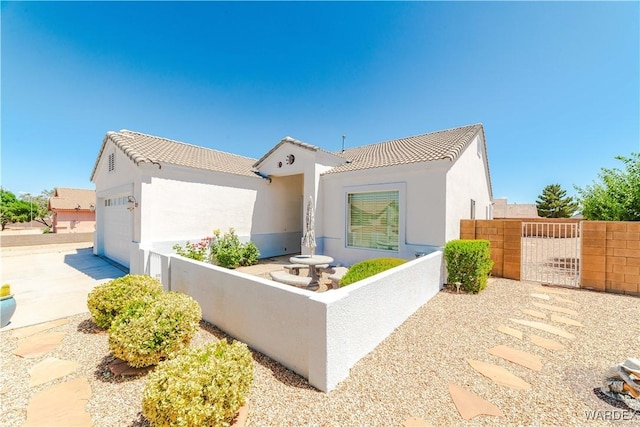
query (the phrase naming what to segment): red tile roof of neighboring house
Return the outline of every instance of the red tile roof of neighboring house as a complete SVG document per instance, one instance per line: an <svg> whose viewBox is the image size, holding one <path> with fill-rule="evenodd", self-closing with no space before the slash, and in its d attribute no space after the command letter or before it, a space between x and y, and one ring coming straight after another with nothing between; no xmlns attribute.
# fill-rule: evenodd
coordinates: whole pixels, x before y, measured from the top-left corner
<svg viewBox="0 0 640 427"><path fill-rule="evenodd" d="M55 189L54 196L49 199L49 210L72 210L76 209L85 210L91 210L91 205L95 209L96 198L96 194L95 190L79 189L65 188L59 187Z"/></svg>

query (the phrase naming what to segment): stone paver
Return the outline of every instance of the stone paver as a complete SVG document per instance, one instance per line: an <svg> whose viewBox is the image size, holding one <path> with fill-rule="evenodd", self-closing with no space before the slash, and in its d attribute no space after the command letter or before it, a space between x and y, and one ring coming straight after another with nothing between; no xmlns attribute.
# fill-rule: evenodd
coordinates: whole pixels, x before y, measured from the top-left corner
<svg viewBox="0 0 640 427"><path fill-rule="evenodd" d="M540 292L557 295L570 295L570 293L564 290L558 289L556 288L544 287L541 286L534 289L536 292Z"/></svg>
<svg viewBox="0 0 640 427"><path fill-rule="evenodd" d="M21 340L17 348L14 352L15 355L25 358L37 358L49 352L62 342L65 336L65 332L56 332L54 333L42 333L30 336Z"/></svg>
<svg viewBox="0 0 640 427"><path fill-rule="evenodd" d="M577 316L578 312L574 310L562 307L559 307L551 305L538 303L534 302L533 305L539 308L541 308L560 313Z"/></svg>
<svg viewBox="0 0 640 427"><path fill-rule="evenodd" d="M489 353L532 370L537 371L542 371L542 362L539 356L504 345L499 345L488 350Z"/></svg>
<svg viewBox="0 0 640 427"><path fill-rule="evenodd" d="M557 297L554 297L554 301L566 303L575 305L579 305L580 304L574 301L559 297L555 296Z"/></svg>
<svg viewBox="0 0 640 427"><path fill-rule="evenodd" d="M562 329L542 322L538 322L519 319L510 318L510 320L516 323L527 326L537 329L572 340L575 339L575 335L572 334Z"/></svg>
<svg viewBox="0 0 640 427"><path fill-rule="evenodd" d="M514 328L512 328L508 326L501 325L498 327L498 331L506 334L519 339L521 340L523 337L523 333L520 331Z"/></svg>
<svg viewBox="0 0 640 427"><path fill-rule="evenodd" d="M77 427L92 426L92 422L89 414L86 410L86 405L91 395L91 389L88 381L86 377L80 377L75 379L53 386L47 388L35 394L29 403L27 410L27 418L22 427L41 427L45 426L50 427Z"/></svg>
<svg viewBox="0 0 640 427"><path fill-rule="evenodd" d="M431 427L430 423L429 425L425 420L415 417L413 417L404 421L402 425L404 427Z"/></svg>
<svg viewBox="0 0 640 427"><path fill-rule="evenodd" d="M487 401L474 393L467 390L462 387L455 384L449 384L449 393L459 413L466 421L480 415L486 415L502 417L503 415L502 411L495 405Z"/></svg>
<svg viewBox="0 0 640 427"><path fill-rule="evenodd" d="M561 316L551 315L550 318L552 321L561 323L573 326L581 327L585 326L581 323L575 320Z"/></svg>
<svg viewBox="0 0 640 427"><path fill-rule="evenodd" d="M528 309L522 309L521 311L525 314L530 315L530 316L542 319L547 319L547 318L546 314L539 311L532 310Z"/></svg>
<svg viewBox="0 0 640 427"><path fill-rule="evenodd" d="M532 343L546 349L553 350L561 350L566 347L564 345L554 340L549 339L533 334L532 333L529 337Z"/></svg>
<svg viewBox="0 0 640 427"><path fill-rule="evenodd" d="M73 372L80 367L80 363L54 358L47 358L34 366L29 370L30 378L29 386L32 387L49 382L55 379L63 377Z"/></svg>
<svg viewBox="0 0 640 427"><path fill-rule="evenodd" d="M550 300L551 298L549 295L545 294L535 293L531 293L530 295L535 298L546 300Z"/></svg>
<svg viewBox="0 0 640 427"><path fill-rule="evenodd" d="M469 364L479 373L489 378L497 384L519 390L526 390L531 388L531 385L519 377L513 374L506 369L500 366L492 364L471 359L466 359Z"/></svg>
<svg viewBox="0 0 640 427"><path fill-rule="evenodd" d="M35 325L12 330L11 333L11 337L19 339L34 335L40 332L51 329L55 327L63 325L68 323L70 321L67 319L60 319Z"/></svg>

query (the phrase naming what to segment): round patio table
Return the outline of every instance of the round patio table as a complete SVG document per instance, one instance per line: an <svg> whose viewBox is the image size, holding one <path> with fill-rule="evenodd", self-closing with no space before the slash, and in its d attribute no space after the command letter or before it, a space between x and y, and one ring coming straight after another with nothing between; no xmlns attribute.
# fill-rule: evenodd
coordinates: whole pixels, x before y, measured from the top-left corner
<svg viewBox="0 0 640 427"><path fill-rule="evenodd" d="M334 261L332 257L324 255L298 255L290 258L289 261L294 264L300 264L309 266L309 272L308 276L312 277L312 284L317 283L319 279L316 267L317 265L328 264L332 263Z"/></svg>

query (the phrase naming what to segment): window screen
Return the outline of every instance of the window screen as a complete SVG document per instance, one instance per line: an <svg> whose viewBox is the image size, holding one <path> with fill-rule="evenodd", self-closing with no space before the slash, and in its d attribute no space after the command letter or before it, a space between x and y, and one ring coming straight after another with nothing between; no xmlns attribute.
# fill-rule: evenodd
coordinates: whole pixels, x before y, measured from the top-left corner
<svg viewBox="0 0 640 427"><path fill-rule="evenodd" d="M399 191L382 191L380 192L352 193L348 194L348 239L347 246L356 247L398 251L399 207Z"/></svg>

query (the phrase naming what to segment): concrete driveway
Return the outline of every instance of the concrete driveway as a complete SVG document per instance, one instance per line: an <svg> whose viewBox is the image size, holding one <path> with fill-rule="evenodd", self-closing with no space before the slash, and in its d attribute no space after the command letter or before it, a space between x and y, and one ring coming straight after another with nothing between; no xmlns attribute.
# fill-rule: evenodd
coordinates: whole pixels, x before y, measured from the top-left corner
<svg viewBox="0 0 640 427"><path fill-rule="evenodd" d="M3 331L67 317L88 311L86 302L88 293L97 285L125 275L126 272L102 259L93 255L92 243L85 243L16 247L2 247L0 254L0 284L9 283L17 305L16 311L10 323L2 329Z"/></svg>

